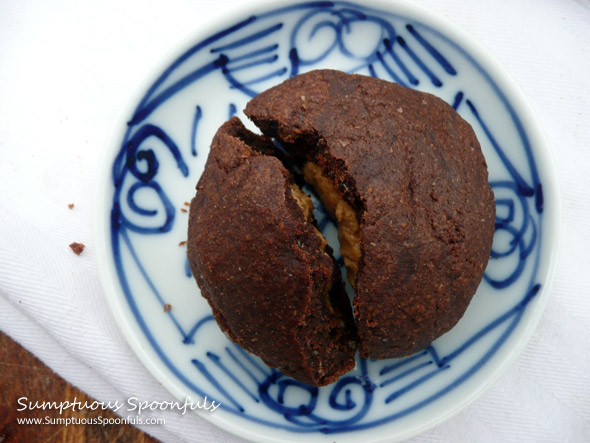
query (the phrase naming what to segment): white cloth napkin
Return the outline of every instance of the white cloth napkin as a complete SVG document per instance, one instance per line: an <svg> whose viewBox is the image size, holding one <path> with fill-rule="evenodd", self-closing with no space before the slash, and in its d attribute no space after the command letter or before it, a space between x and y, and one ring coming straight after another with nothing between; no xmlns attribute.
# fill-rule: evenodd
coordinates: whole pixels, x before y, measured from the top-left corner
<svg viewBox="0 0 590 443"><path fill-rule="evenodd" d="M107 305L98 275L92 231L94 188L100 159L112 124L119 118L120 109L140 82L185 39L225 11L248 3L240 0L190 1L185 0L80 2L63 0L49 0L41 2L0 2L0 328L70 382L100 401L122 402L131 397L170 402L172 398L142 366L123 339ZM552 148L561 188L563 216L563 235L556 276L548 306L530 343L504 377L471 406L443 424L413 439L418 442L590 442L590 181L590 1L584 0L419 0L423 4L456 23L486 47L506 67L531 102ZM167 421L164 426L142 426L143 430L164 441L233 442L244 441L212 425L197 415L162 411L156 414ZM84 242L86 250L78 257L67 247L72 242Z"/></svg>

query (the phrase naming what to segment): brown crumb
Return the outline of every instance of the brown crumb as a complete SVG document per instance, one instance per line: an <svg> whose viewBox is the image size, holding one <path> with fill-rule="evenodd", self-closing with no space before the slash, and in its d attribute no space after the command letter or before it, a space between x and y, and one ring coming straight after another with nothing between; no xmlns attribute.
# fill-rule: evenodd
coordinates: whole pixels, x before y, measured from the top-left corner
<svg viewBox="0 0 590 443"><path fill-rule="evenodd" d="M186 201L184 203L185 206L190 207L190 203Z"/></svg>
<svg viewBox="0 0 590 443"><path fill-rule="evenodd" d="M86 246L82 243L72 242L69 246L76 255L80 255L83 251L85 247Z"/></svg>
<svg viewBox="0 0 590 443"><path fill-rule="evenodd" d="M75 205L72 203L71 203L67 205L70 210L74 208Z"/></svg>
<svg viewBox="0 0 590 443"><path fill-rule="evenodd" d="M179 242L178 246L180 247L185 245L187 242L188 241L182 241L180 242Z"/></svg>
<svg viewBox="0 0 590 443"><path fill-rule="evenodd" d="M168 312L171 311L172 307L170 304L165 304L164 307L164 312Z"/></svg>
<svg viewBox="0 0 590 443"><path fill-rule="evenodd" d="M181 208L180 211L184 213L187 213L188 212L187 209L183 208Z"/></svg>

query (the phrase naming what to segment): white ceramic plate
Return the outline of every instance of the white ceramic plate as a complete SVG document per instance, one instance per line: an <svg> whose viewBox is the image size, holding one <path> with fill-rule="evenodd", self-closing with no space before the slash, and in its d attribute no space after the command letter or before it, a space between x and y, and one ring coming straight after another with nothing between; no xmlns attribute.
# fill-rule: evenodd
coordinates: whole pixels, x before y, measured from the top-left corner
<svg viewBox="0 0 590 443"><path fill-rule="evenodd" d="M558 228L557 192L549 152L532 115L520 92L494 60L460 31L432 13L402 1L364 1L258 5L215 24L180 49L138 93L109 146L99 184L97 202L97 243L101 272L110 305L129 343L154 376L179 399L206 397L223 405L213 414L204 415L220 427L255 441L363 441L396 440L412 436L446 419L480 395L506 369L529 339L546 303L554 262ZM484 278L466 314L457 326L423 351L402 360L359 361L356 368L335 384L318 389L289 379L230 342L218 328L188 269L184 245L188 219L186 210L207 157L209 144L217 128L234 113L246 120L241 111L250 97L298 73L326 67L375 76L438 95L453 106L475 129L486 158L498 209L492 256ZM322 228L333 241L335 229L317 212ZM173 308L165 313L165 303Z"/></svg>

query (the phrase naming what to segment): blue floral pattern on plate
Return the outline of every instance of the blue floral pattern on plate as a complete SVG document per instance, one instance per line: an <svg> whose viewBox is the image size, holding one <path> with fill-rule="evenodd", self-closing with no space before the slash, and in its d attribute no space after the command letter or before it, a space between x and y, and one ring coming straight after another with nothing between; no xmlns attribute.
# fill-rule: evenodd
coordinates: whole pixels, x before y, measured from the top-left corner
<svg viewBox="0 0 590 443"><path fill-rule="evenodd" d="M462 43L438 29L436 23L424 22L411 9L394 12L347 2L313 2L262 10L218 29L175 58L147 89L131 114L110 171L109 196L111 259L131 323L161 370L187 396L196 395L219 401L224 412L270 429L301 433L344 433L387 425L417 414L431 414L426 422L452 402L462 402L496 367L490 362L507 357L530 316L530 307L540 294L547 270L543 183L529 135L517 111L495 77ZM282 375L225 338L217 327L190 274L182 242L186 236L186 210L207 155L208 146L217 127L230 116L239 114L250 97L289 77L321 66L378 77L436 94L451 104L474 127L489 165L490 181L496 196L497 216L492 256L483 281L469 309L458 326L423 351L403 359L381 361L359 360L356 368L334 384L321 388L308 386ZM316 201L316 220L333 245L335 241L335 230Z"/></svg>

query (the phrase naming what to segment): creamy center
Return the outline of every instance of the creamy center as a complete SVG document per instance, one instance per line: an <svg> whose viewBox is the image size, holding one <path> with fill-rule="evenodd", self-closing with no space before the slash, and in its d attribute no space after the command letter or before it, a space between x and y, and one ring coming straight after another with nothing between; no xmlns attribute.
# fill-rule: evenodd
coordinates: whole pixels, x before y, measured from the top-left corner
<svg viewBox="0 0 590 443"><path fill-rule="evenodd" d="M293 197L298 205L302 210L307 221L307 222L311 224L316 232L316 234L320 237L322 242L320 248L321 251L324 252L328 243L325 238L317 228L313 222L313 211L314 207L310 197L305 193L295 184L291 184L290 189L292 197Z"/></svg>
<svg viewBox="0 0 590 443"><path fill-rule="evenodd" d="M358 270L358 265L361 255L361 231L356 216L356 211L343 199L336 186L329 178L323 175L320 167L314 163L310 162L306 162L303 167L304 178L315 190L318 194L326 210L337 220L338 226L338 237L340 244L340 252L343 258L347 271L347 278L351 285L354 287Z"/></svg>

